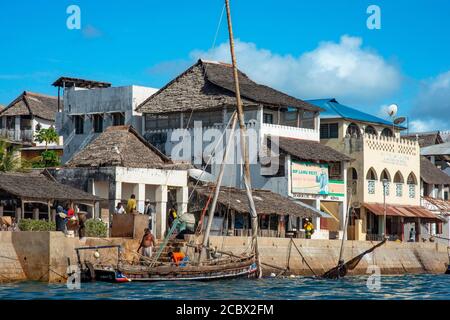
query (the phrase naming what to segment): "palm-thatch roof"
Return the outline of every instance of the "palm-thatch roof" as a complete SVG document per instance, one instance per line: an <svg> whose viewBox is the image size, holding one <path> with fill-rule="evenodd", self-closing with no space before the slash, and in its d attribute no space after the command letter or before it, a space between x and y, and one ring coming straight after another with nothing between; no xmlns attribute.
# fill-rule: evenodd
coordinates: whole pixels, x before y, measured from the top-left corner
<svg viewBox="0 0 450 320"><path fill-rule="evenodd" d="M71 159L66 165L68 167L114 167L118 166L122 167L139 168L181 168L182 165L173 163L170 159L149 143L131 126L110 126L93 141Z"/></svg>
<svg viewBox="0 0 450 320"><path fill-rule="evenodd" d="M234 81L233 78L233 70L230 64L201 60L197 60L199 61L184 72L147 99L136 108L138 112L153 114L160 114L170 112L180 112L213 109L225 106L236 106ZM320 108L267 86L258 84L250 79L247 75L239 71L240 91L244 107L249 106L254 106L262 104L270 106L281 107L295 107L313 111L320 111Z"/></svg>
<svg viewBox="0 0 450 320"><path fill-rule="evenodd" d="M259 190L252 190L253 199L258 214L294 215L296 216L307 217L319 216L316 212L306 206L302 206L294 201L279 194L270 191L257 189ZM249 214L249 204L246 191L240 189L228 187L221 187L218 199L218 203L223 206L239 213ZM194 199L190 202L195 204L190 209L190 211L199 211L203 209L203 206L212 192L212 188L205 186L194 188Z"/></svg>
<svg viewBox="0 0 450 320"><path fill-rule="evenodd" d="M423 156L421 156L420 171L421 179L427 183L428 184L450 184L450 176L445 173L434 165L430 160Z"/></svg>
<svg viewBox="0 0 450 320"><path fill-rule="evenodd" d="M292 138L279 137L273 138L272 136L271 141L275 143L278 139L278 145L280 150L297 158L301 160L310 161L336 162L345 161L350 161L353 159L346 155L337 151L332 148L315 141L304 140Z"/></svg>
<svg viewBox="0 0 450 320"><path fill-rule="evenodd" d="M5 108L0 112L0 116L14 116L31 115L42 119L51 121L55 121L57 110L58 112L58 98L56 97L25 91Z"/></svg>
<svg viewBox="0 0 450 320"><path fill-rule="evenodd" d="M0 173L0 191L23 199L39 201L51 201L55 200L64 201L72 201L93 202L103 200L98 197L78 189L57 182L47 174L32 172L29 173Z"/></svg>
<svg viewBox="0 0 450 320"><path fill-rule="evenodd" d="M442 143L444 142L441 136L439 131L435 131L433 132L429 132L415 133L404 135L402 135L402 138L404 138L412 140L417 140L421 148L426 147L433 145Z"/></svg>

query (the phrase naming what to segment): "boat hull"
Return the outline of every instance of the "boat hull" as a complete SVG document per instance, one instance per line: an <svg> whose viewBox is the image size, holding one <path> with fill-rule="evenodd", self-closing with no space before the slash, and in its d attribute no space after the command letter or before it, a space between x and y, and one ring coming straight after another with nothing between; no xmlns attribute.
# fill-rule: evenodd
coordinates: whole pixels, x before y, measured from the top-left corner
<svg viewBox="0 0 450 320"><path fill-rule="evenodd" d="M163 281L208 281L238 278L257 278L259 269L254 259L249 259L241 262L224 263L216 265L200 266L160 266L152 267L129 265L124 265L120 266L116 269L109 268L95 267L91 279L97 281L118 283L134 281L146 282Z"/></svg>

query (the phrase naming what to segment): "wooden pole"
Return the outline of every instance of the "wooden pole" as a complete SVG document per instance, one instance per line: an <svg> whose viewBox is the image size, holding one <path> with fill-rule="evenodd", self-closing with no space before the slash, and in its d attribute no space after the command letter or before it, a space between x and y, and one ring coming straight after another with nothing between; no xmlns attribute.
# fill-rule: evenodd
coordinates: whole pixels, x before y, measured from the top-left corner
<svg viewBox="0 0 450 320"><path fill-rule="evenodd" d="M208 221L202 245L202 251L198 261L200 261L205 254L207 254L206 248L208 244L210 232L214 215L216 208L221 185L224 173L224 170L226 162L231 145L233 145L232 141L234 136L234 132L236 127L237 119L236 113L233 113L232 118L232 122L230 134L226 147L222 162L216 183L216 187L215 187L213 199L211 205L208 215Z"/></svg>
<svg viewBox="0 0 450 320"><path fill-rule="evenodd" d="M229 32L230 52L232 61L233 71L238 117L240 129L240 140L242 156L244 160L244 183L249 203L249 207L252 220L252 241L254 250L259 264L259 258L257 242L258 225L257 218L257 213L252 195L250 170L248 149L246 143L246 131L243 108L240 93L239 81L237 65L234 49L234 41L229 0L225 0L227 15L228 28Z"/></svg>

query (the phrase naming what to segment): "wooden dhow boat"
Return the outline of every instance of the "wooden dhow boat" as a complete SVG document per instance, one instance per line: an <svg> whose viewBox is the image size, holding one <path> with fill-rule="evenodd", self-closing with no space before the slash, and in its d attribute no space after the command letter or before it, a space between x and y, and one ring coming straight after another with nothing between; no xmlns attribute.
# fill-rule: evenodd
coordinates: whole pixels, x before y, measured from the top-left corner
<svg viewBox="0 0 450 320"><path fill-rule="evenodd" d="M81 272L81 281L85 282L90 281L126 282L133 281L190 281L199 280L203 281L236 278L236 277L253 278L261 276L257 237L258 222L256 210L252 195L248 147L246 141L246 129L243 108L240 94L239 81L236 60L234 52L234 45L229 0L225 0L227 15L231 56L236 98L236 109L230 121L230 132L214 190L208 212L209 212L205 231L201 223L199 229L203 236L202 244L188 244L193 250L193 254L189 260L175 264L161 259L164 249L168 244L176 231L180 231L186 223L183 219L183 215L176 219L160 247L155 257L149 258L141 257L139 265L121 260L121 246L84 247L76 249L79 268ZM252 226L252 238L251 245L248 250L240 255L236 255L228 252L220 252L209 247L209 237L223 176L228 154L232 145L233 136L239 121L241 153L244 161L244 171L243 180L249 204ZM81 262L80 251L87 250L96 250L93 255L99 257L98 249L117 248L117 265L86 262ZM209 200L203 212L205 213L209 204Z"/></svg>

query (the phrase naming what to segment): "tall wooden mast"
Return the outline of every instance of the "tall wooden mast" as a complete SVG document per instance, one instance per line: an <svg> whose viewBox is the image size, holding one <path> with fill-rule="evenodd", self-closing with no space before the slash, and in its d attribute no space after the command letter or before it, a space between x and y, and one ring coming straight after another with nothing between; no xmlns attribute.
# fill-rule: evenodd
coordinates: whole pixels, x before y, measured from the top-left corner
<svg viewBox="0 0 450 320"><path fill-rule="evenodd" d="M242 103L240 94L240 90L238 72L234 48L234 42L231 17L229 0L225 0L229 33L230 51L231 55L236 97L237 111L238 118L240 129L240 137L241 151L244 162L244 183L249 203L249 207L252 220L252 239L254 248L257 254L257 241L258 223L257 214L252 195L251 184L251 180L249 160L249 155L246 137L247 137Z"/></svg>

